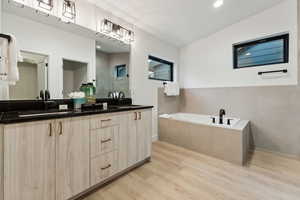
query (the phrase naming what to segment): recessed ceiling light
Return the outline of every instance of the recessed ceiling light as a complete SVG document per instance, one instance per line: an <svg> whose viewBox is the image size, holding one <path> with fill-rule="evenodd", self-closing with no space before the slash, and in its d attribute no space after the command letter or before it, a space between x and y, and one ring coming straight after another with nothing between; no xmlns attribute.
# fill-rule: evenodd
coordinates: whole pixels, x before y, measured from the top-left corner
<svg viewBox="0 0 300 200"><path fill-rule="evenodd" d="M217 8L221 7L223 5L224 1L225 0L216 0L214 4L214 7Z"/></svg>
<svg viewBox="0 0 300 200"><path fill-rule="evenodd" d="M101 46L99 45L96 46L97 49L101 49Z"/></svg>

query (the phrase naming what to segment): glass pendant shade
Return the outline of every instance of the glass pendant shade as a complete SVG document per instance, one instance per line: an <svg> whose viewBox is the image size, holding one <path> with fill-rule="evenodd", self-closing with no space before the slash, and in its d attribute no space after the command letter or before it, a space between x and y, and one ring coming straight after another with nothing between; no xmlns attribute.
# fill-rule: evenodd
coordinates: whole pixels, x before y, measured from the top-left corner
<svg viewBox="0 0 300 200"><path fill-rule="evenodd" d="M129 34L128 38L129 36L129 42L133 42L134 40L134 32L130 31L128 31L128 36Z"/></svg>
<svg viewBox="0 0 300 200"><path fill-rule="evenodd" d="M48 11L51 11L53 7L53 0L37 0L37 4L38 2L37 6L40 8L44 9Z"/></svg>
<svg viewBox="0 0 300 200"><path fill-rule="evenodd" d="M102 32L106 34L110 34L113 30L113 23L105 19L102 23L101 29L101 33Z"/></svg>
<svg viewBox="0 0 300 200"><path fill-rule="evenodd" d="M116 38L121 39L122 37L122 31L120 26L115 24L113 24L113 36Z"/></svg>
<svg viewBox="0 0 300 200"><path fill-rule="evenodd" d="M76 9L75 2L70 0L64 0L63 5L63 11L62 15L67 18L70 19L75 19L76 15Z"/></svg>

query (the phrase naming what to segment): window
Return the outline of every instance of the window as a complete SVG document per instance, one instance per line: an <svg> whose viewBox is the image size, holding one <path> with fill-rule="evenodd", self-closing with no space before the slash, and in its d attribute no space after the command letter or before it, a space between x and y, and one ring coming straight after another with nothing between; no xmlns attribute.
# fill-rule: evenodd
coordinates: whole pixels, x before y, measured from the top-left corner
<svg viewBox="0 0 300 200"><path fill-rule="evenodd" d="M259 66L270 65L284 63L289 63L289 34L285 34L283 35L275 36L262 39L250 42L242 43L233 46L234 62L234 69Z"/></svg>
<svg viewBox="0 0 300 200"><path fill-rule="evenodd" d="M150 55L148 59L149 67L149 74L148 78L150 79L164 81L173 81L173 69L174 63L158 58L151 56Z"/></svg>
<svg viewBox="0 0 300 200"><path fill-rule="evenodd" d="M127 76L126 64L125 66L125 64L123 65L119 65L115 67L116 71L116 78L123 78Z"/></svg>

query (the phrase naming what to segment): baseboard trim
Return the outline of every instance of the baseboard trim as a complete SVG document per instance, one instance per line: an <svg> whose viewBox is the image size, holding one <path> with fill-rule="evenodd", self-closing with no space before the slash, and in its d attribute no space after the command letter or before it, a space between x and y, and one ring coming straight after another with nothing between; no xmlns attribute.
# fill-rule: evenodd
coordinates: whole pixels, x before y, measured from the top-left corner
<svg viewBox="0 0 300 200"><path fill-rule="evenodd" d="M149 157L142 161L118 173L104 181L103 181L98 184L93 186L81 193L69 199L70 200L82 200L89 196L90 195L96 192L103 187L120 178L125 175L129 172L151 161L151 157Z"/></svg>
<svg viewBox="0 0 300 200"><path fill-rule="evenodd" d="M291 159L299 160L300 162L300 154L299 156L291 154L283 153L275 151L269 150L264 148L258 147L254 147L250 149L249 152L250 153L255 153L255 151L259 151L269 153L275 154L275 155Z"/></svg>

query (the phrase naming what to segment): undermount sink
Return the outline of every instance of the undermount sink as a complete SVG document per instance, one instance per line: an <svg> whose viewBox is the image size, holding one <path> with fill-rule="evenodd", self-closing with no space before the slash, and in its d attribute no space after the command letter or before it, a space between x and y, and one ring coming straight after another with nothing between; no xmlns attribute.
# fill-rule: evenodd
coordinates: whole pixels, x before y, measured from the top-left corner
<svg viewBox="0 0 300 200"><path fill-rule="evenodd" d="M41 113L27 114L23 114L17 115L21 118L32 117L45 116L58 115L62 115L70 113L71 112L50 112L46 113Z"/></svg>

